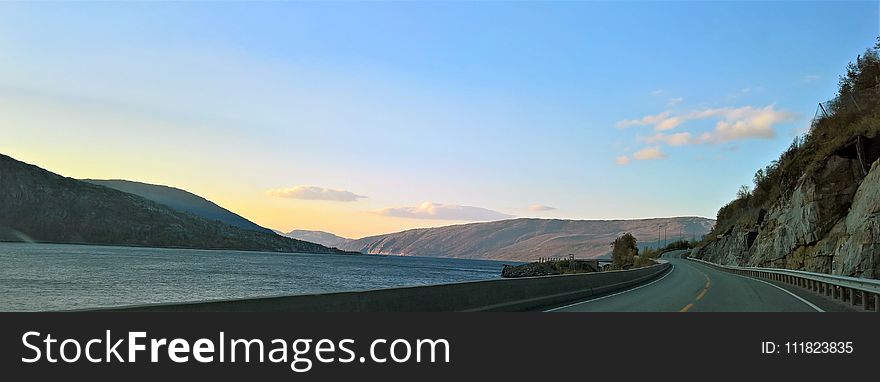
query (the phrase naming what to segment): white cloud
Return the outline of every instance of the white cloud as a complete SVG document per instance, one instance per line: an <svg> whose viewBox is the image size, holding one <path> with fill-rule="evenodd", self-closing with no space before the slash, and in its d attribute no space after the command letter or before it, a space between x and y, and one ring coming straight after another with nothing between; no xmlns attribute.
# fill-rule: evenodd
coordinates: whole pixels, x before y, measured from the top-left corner
<svg viewBox="0 0 880 382"><path fill-rule="evenodd" d="M664 93L665 91L662 89L656 89L652 91L649 93L652 95L659 95Z"/></svg>
<svg viewBox="0 0 880 382"><path fill-rule="evenodd" d="M446 220L475 221L489 221L507 219L515 216L477 207L445 204L429 202L425 202L418 206L412 207L385 208L374 212L382 215L395 217L419 219Z"/></svg>
<svg viewBox="0 0 880 382"><path fill-rule="evenodd" d="M629 120L625 120L617 122L617 128L625 128L635 126L644 126L653 125L655 130L660 131L670 130L681 124L684 120L684 118L672 116L670 111L665 111L658 114L645 116L640 119Z"/></svg>
<svg viewBox="0 0 880 382"><path fill-rule="evenodd" d="M782 110L776 110L772 104L762 108L747 106L736 108L731 107L703 109L680 115L674 115L668 111L634 120L625 120L617 123L618 128L653 125L655 131L667 131L678 127L686 121L709 119L719 119L712 132L702 134L696 139L691 139L690 135L677 134L669 135L658 134L653 137L654 142L662 142L673 145L708 143L721 143L736 140L752 138L773 138L775 134L774 126L779 123L788 122L794 119L794 113Z"/></svg>
<svg viewBox="0 0 880 382"><path fill-rule="evenodd" d="M751 138L758 138L767 139L775 137L774 125L793 120L795 116L792 112L775 110L774 105L770 105L763 108L756 108L749 106L734 109L728 108L710 110L711 114L719 116L722 120L717 123L713 131L702 135L698 143L720 143Z"/></svg>
<svg viewBox="0 0 880 382"><path fill-rule="evenodd" d="M633 154L633 158L637 160L657 160L666 158L666 154L661 150L659 146L645 148Z"/></svg>
<svg viewBox="0 0 880 382"><path fill-rule="evenodd" d="M275 189L267 191L267 195L284 198L311 200L321 200L347 202L353 202L366 197L353 193L349 191L332 189L314 186L302 186L280 189Z"/></svg>
<svg viewBox="0 0 880 382"><path fill-rule="evenodd" d="M615 158L615 162L617 165L624 166L629 164L630 162L630 158L627 156L619 156Z"/></svg>
<svg viewBox="0 0 880 382"><path fill-rule="evenodd" d="M670 116L670 111L665 111L655 115L649 115L644 117L640 119L632 120L626 120L617 122L617 128L625 128L633 126L640 126L655 125L661 123L665 120Z"/></svg>
<svg viewBox="0 0 880 382"><path fill-rule="evenodd" d="M672 98L667 101L667 107L672 107L677 105L683 102L685 98L681 97L674 97L676 98Z"/></svg>
<svg viewBox="0 0 880 382"><path fill-rule="evenodd" d="M554 207L538 204L536 204L529 207L529 210L537 212L546 211L556 210L556 208Z"/></svg>
<svg viewBox="0 0 880 382"><path fill-rule="evenodd" d="M679 126L683 121L680 117L671 117L662 120L655 125L655 130L660 131L664 131L673 129Z"/></svg>
<svg viewBox="0 0 880 382"><path fill-rule="evenodd" d="M803 82L807 82L807 83L815 81L821 78L819 75L814 74L810 74L805 76L804 75Z"/></svg>
<svg viewBox="0 0 880 382"><path fill-rule="evenodd" d="M645 142L650 143L664 143L670 146L680 146L690 144L694 141L690 132L683 132L681 133L667 134L659 133L645 139Z"/></svg>

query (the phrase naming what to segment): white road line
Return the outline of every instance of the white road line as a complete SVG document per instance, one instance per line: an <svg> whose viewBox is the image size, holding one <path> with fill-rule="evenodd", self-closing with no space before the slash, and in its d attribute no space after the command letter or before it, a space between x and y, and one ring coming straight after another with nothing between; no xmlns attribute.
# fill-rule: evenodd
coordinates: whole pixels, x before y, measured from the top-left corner
<svg viewBox="0 0 880 382"><path fill-rule="evenodd" d="M826 312L817 306L801 297L786 289L774 284L760 279L738 274L731 272L726 272L730 274L760 282L769 285L778 289L788 294L807 305L812 308L818 312Z"/></svg>
<svg viewBox="0 0 880 382"><path fill-rule="evenodd" d="M645 284L629 289L609 295L599 297L584 301L582 301L551 309L542 312L551 312L567 308L574 306L591 302L603 299L612 297L629 292L651 285L662 280L674 271L675 267L674 264L670 264L671 266L670 271L663 275L662 277L647 284Z"/></svg>
<svg viewBox="0 0 880 382"><path fill-rule="evenodd" d="M761 282L774 287L792 296L810 307L814 309L818 312L825 312L824 310L815 305L801 297L786 289L772 283L759 279L747 276L732 273L738 276L750 279Z"/></svg>

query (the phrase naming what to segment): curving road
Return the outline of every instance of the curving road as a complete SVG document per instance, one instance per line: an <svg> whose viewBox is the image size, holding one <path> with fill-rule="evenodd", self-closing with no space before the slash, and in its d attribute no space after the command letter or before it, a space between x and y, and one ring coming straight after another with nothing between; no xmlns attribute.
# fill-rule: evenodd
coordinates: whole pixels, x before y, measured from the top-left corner
<svg viewBox="0 0 880 382"><path fill-rule="evenodd" d="M673 266L672 270L654 281L624 291L555 308L546 311L575 312L782 312L813 312L821 310L810 303L779 287L763 281L733 274L693 261L681 258L688 251L673 251L665 254L662 258L670 262Z"/></svg>

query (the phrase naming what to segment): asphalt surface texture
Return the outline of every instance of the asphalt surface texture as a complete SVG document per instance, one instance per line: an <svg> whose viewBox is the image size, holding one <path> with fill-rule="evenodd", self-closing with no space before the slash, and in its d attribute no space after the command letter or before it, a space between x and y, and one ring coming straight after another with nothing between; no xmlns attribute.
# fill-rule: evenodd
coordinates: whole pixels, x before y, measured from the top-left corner
<svg viewBox="0 0 880 382"><path fill-rule="evenodd" d="M688 250L666 252L661 258L670 262L673 266L670 271L647 283L622 291L547 309L544 311L561 312L815 312L825 310L786 288L766 281L738 275L694 261L683 258Z"/></svg>

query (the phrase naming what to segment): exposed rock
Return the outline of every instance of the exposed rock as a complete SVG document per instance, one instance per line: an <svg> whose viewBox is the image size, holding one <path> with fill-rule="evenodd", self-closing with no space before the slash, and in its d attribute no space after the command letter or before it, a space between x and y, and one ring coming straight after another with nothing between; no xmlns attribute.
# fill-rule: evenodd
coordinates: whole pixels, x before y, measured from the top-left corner
<svg viewBox="0 0 880 382"><path fill-rule="evenodd" d="M535 262L514 266L505 264L502 270L502 277L506 278L525 277L541 276L574 273L581 273L600 272L600 268L599 261L595 259L575 259L573 260L566 260L543 262Z"/></svg>
<svg viewBox="0 0 880 382"><path fill-rule="evenodd" d="M727 232L718 236L696 254L699 257L724 264L784 268L842 275L876 278L880 273L880 253L880 166L876 161L867 176L863 179L855 161L834 155L826 159L821 169L812 176L803 178L788 198L773 205L763 218L747 225L734 226ZM757 235L750 244L749 233L756 231Z"/></svg>
<svg viewBox="0 0 880 382"><path fill-rule="evenodd" d="M834 274L840 274L873 278L880 276L880 160L874 162L869 173L858 188L849 212L843 222L843 232L836 242L837 246L834 252Z"/></svg>
<svg viewBox="0 0 880 382"><path fill-rule="evenodd" d="M502 270L501 276L505 278L532 277L539 276L556 275L561 274L559 271L552 267L547 263L537 263L531 263L514 266L505 264Z"/></svg>

